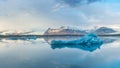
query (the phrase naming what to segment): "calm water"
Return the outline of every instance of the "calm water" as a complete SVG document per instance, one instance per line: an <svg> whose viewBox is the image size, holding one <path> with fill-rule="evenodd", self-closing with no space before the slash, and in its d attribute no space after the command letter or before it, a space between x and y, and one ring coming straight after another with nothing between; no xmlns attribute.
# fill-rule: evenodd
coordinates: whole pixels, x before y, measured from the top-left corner
<svg viewBox="0 0 120 68"><path fill-rule="evenodd" d="M35 40L29 40L15 39L17 40L9 39L1 39L0 42L0 68L120 68L120 37L107 37L101 38L104 40L104 44L100 46L100 47L92 51L91 51L76 47L77 46L67 47L69 46L59 47L55 47L51 45L50 46L50 41L55 39L58 40L65 40L77 39L81 37L47 37L45 38L39 38Z"/></svg>

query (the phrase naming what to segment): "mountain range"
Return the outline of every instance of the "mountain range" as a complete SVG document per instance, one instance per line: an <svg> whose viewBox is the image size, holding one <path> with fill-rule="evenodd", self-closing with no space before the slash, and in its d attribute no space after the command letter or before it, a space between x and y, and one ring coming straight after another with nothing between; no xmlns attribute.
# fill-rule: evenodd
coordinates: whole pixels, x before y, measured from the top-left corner
<svg viewBox="0 0 120 68"><path fill-rule="evenodd" d="M100 27L96 29L92 30L88 30L90 31L86 30L74 29L71 28L61 27L60 28L54 29L49 28L49 29L45 31L44 35L83 35L88 33L92 33L100 35L113 33L117 32L117 31L111 28L105 27Z"/></svg>

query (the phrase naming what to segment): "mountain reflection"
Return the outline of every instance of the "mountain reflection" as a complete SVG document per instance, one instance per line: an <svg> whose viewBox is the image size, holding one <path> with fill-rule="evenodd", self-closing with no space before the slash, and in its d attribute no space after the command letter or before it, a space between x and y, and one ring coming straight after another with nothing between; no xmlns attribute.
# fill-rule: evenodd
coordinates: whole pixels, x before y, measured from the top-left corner
<svg viewBox="0 0 120 68"><path fill-rule="evenodd" d="M54 37L38 37L40 38L33 36L31 37L18 37L4 38L0 38L0 43L8 43L12 41L16 41L20 40L19 43L21 40L21 44L22 43L26 41L30 42L31 45L32 43L31 42L37 43L38 42L42 42L40 40L36 41L38 39L44 39L46 44L47 42L51 47L53 50L56 49L70 48L74 48L79 49L86 51L92 52L95 51L95 50L100 48L102 44L92 44L91 46L79 45L68 45L70 44L66 45L51 45L51 41L54 40L61 40L65 41L78 39L81 37L77 36L66 36L58 37L60 36ZM108 44L112 43L118 39L107 37L108 38L102 37L101 39L103 40L103 44Z"/></svg>
<svg viewBox="0 0 120 68"><path fill-rule="evenodd" d="M118 39L112 38L102 38L104 44L108 44L113 42L117 40Z"/></svg>

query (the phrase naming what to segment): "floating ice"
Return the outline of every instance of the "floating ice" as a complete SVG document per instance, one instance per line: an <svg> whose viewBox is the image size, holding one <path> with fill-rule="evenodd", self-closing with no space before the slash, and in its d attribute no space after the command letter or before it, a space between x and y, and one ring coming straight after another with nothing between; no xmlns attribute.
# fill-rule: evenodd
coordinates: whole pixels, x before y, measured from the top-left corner
<svg viewBox="0 0 120 68"><path fill-rule="evenodd" d="M9 40L36 40L38 38L35 36L31 36L29 37L13 37L7 39Z"/></svg>
<svg viewBox="0 0 120 68"><path fill-rule="evenodd" d="M66 47L73 48L77 48L89 51L93 51L97 49L97 48L101 48L100 47L103 43L103 41L96 35L92 33L86 35L80 39L67 41L57 40L52 40L51 43L53 49L58 48L62 48Z"/></svg>

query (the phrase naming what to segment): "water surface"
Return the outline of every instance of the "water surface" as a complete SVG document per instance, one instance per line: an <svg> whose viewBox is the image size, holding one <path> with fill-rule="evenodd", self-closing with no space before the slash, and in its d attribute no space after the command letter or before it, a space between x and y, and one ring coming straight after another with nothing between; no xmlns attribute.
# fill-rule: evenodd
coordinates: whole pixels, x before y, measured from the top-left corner
<svg viewBox="0 0 120 68"><path fill-rule="evenodd" d="M69 47L65 46L61 48L59 47L53 48L51 44L50 46L50 41L55 39L56 40L65 40L65 41L73 39L78 39L81 37L72 37L67 36L63 37L51 37L37 38L36 40L30 39L32 40L27 40L15 39L17 40L9 39L1 39L0 42L0 68L120 68L120 53L119 55L120 49L120 37L102 37L102 39L104 42L105 43L98 48L93 51L86 50L73 46L74 47Z"/></svg>

